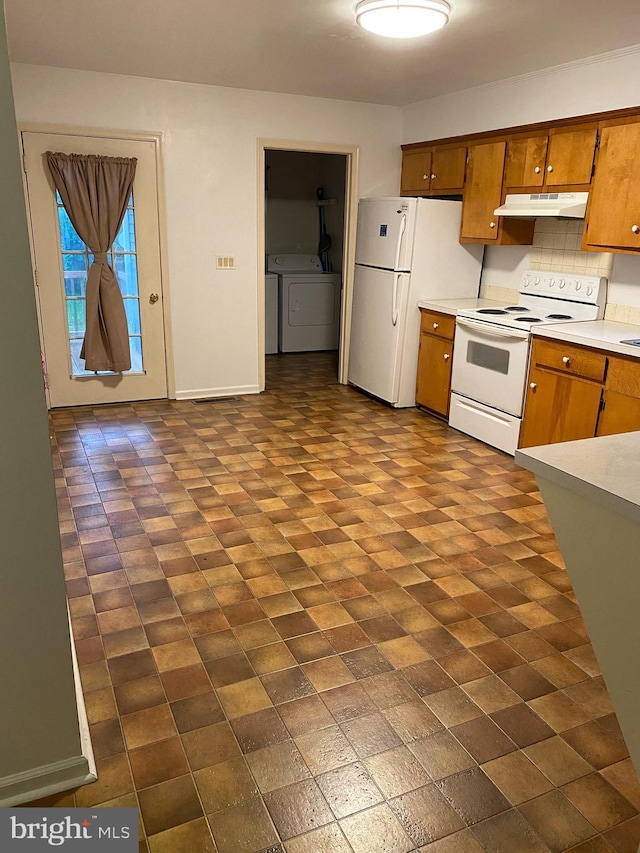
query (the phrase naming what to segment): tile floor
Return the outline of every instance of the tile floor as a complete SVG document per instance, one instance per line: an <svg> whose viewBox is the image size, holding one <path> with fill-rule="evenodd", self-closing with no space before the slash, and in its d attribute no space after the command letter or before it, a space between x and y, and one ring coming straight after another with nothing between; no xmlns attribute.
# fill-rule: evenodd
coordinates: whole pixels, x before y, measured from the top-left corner
<svg viewBox="0 0 640 853"><path fill-rule="evenodd" d="M640 790L534 481L509 458L414 410L395 412L335 382L335 361L330 354L269 357L267 393L212 403L162 402L53 412L54 455L68 589L81 674L99 773L98 782L54 800L64 805L138 805L141 813L141 849L153 853L480 853L635 852L640 838Z"/></svg>

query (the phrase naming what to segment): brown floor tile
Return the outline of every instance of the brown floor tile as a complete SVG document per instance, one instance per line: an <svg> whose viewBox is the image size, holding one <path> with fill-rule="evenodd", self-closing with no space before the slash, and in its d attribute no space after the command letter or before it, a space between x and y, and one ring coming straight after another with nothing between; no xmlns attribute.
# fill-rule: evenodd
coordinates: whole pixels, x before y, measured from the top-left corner
<svg viewBox="0 0 640 853"><path fill-rule="evenodd" d="M524 752L530 759L551 781L555 786L560 786L590 773L592 769L590 765L561 738L557 736L547 740L539 742L525 748Z"/></svg>
<svg viewBox="0 0 640 853"><path fill-rule="evenodd" d="M136 789L143 789L171 779L185 775L189 772L189 768L180 739L176 737L145 746L130 752L129 757Z"/></svg>
<svg viewBox="0 0 640 853"><path fill-rule="evenodd" d="M435 783L438 788L466 825L472 825L507 810L510 806L505 798L481 769L476 767L448 777Z"/></svg>
<svg viewBox="0 0 640 853"><path fill-rule="evenodd" d="M562 789L564 795L599 832L603 832L636 815L637 811L610 783L599 774L595 773L565 785Z"/></svg>
<svg viewBox="0 0 640 853"><path fill-rule="evenodd" d="M342 729L355 749L360 758L366 758L377 753L402 745L402 739L381 713L377 713L358 717L343 724Z"/></svg>
<svg viewBox="0 0 640 853"><path fill-rule="evenodd" d="M483 850L493 853L542 853L548 853L549 849L519 812L512 810L497 815L472 827L472 834L480 841Z"/></svg>
<svg viewBox="0 0 640 853"><path fill-rule="evenodd" d="M490 714L493 720L518 747L522 748L531 744L554 736L554 731L523 702L512 707Z"/></svg>
<svg viewBox="0 0 640 853"><path fill-rule="evenodd" d="M517 751L493 760L482 765L482 769L513 806L541 795L551 790L553 785L533 764L522 751Z"/></svg>
<svg viewBox="0 0 640 853"><path fill-rule="evenodd" d="M640 793L604 683L533 477L506 456L457 433L417 410L391 411L335 381L335 352L268 356L267 392L202 406L189 401L160 401L52 412L52 433L70 611L100 779L77 791L78 805L135 805L140 792L151 838L140 840L140 851L211 853L388 853L549 853L573 835L555 814L548 846L524 819L524 808L545 812L552 785L565 786L578 808L561 798L569 830L584 827L581 808L597 825L586 839L571 843L574 853L637 853L640 819L623 810L638 805ZM431 780L457 788L458 798L489 814L496 793L456 733L518 808L495 813L466 828ZM386 804L364 762L370 761L389 793L415 786ZM280 840L255 784L259 782L288 836ZM301 741L332 809L313 780L294 739ZM212 811L203 817L200 795Z"/></svg>
<svg viewBox="0 0 640 853"><path fill-rule="evenodd" d="M596 834L596 830L569 802L560 791L552 791L522 805L518 808L528 822L554 853L560 853L579 843L584 841Z"/></svg>
<svg viewBox="0 0 640 853"><path fill-rule="evenodd" d="M191 853L217 853L209 826L205 818L201 818L194 821L180 825L155 835L148 839L150 853L175 853L180 850L187 850Z"/></svg>
<svg viewBox="0 0 640 853"><path fill-rule="evenodd" d="M628 757L628 752L623 742L608 733L596 722L592 722L564 732L562 736L565 741L596 769L601 769Z"/></svg>
<svg viewBox="0 0 640 853"><path fill-rule="evenodd" d="M240 757L226 762L219 763L195 772L194 777L199 795L206 813L218 812L224 809L239 805L252 798L258 793L255 781L244 758Z"/></svg>
<svg viewBox="0 0 640 853"><path fill-rule="evenodd" d="M484 716L452 728L451 732L470 754L480 764L514 751L516 747L510 738L502 732L500 728L488 717Z"/></svg>
<svg viewBox="0 0 640 853"><path fill-rule="evenodd" d="M447 731L442 731L428 737L410 743L409 747L433 780L438 780L475 766L476 762L461 744Z"/></svg>
<svg viewBox="0 0 640 853"><path fill-rule="evenodd" d="M277 843L277 836L265 807L259 798L253 798L239 805L230 807L209 816L209 821L216 844L217 853L255 853Z"/></svg>
<svg viewBox="0 0 640 853"><path fill-rule="evenodd" d="M202 808L192 777L186 775L145 789L139 792L139 798L141 814L147 835L154 835L175 826L195 820L203 815Z"/></svg>
<svg viewBox="0 0 640 853"><path fill-rule="evenodd" d="M333 816L319 788L314 780L305 780L267 794L264 798L270 814L281 839L285 841L295 836L308 832L332 821Z"/></svg>
<svg viewBox="0 0 640 853"><path fill-rule="evenodd" d="M340 825L352 848L355 853L385 853L392 850L396 853L407 853L413 848L413 843L400 824L387 804L382 804L339 821Z"/></svg>

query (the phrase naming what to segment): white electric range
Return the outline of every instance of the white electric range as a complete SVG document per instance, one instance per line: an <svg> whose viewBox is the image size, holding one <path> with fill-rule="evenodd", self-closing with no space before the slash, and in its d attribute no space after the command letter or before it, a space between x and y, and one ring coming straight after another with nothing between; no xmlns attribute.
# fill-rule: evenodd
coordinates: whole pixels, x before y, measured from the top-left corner
<svg viewBox="0 0 640 853"><path fill-rule="evenodd" d="M538 270L529 270L524 274L519 286L519 298L514 304L501 307L464 310L457 315L452 374L452 392L449 424L453 427L513 455L517 448L523 411L525 384L528 370L531 330L542 325L595 320L603 318L606 302L607 280L598 276L567 274Z"/></svg>

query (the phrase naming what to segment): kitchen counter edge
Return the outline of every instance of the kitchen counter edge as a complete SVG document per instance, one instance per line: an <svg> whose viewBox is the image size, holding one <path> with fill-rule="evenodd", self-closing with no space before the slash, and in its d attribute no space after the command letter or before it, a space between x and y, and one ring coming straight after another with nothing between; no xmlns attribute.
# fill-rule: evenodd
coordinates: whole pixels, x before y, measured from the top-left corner
<svg viewBox="0 0 640 853"><path fill-rule="evenodd" d="M553 324L532 329L534 337L542 337L594 348L632 357L640 358L640 346L620 343L627 339L640 339L640 326L606 320L597 320L593 321L583 321L561 324Z"/></svg>
<svg viewBox="0 0 640 853"><path fill-rule="evenodd" d="M501 307L505 304L500 301L492 300L479 297L465 298L434 300L422 300L418 301L418 308L440 312L440 313L455 316L462 310L469 310L473 311L481 308L492 307Z"/></svg>
<svg viewBox="0 0 640 853"><path fill-rule="evenodd" d="M523 449L516 452L515 462L535 474L601 505L635 522L640 522L640 432L632 432Z"/></svg>

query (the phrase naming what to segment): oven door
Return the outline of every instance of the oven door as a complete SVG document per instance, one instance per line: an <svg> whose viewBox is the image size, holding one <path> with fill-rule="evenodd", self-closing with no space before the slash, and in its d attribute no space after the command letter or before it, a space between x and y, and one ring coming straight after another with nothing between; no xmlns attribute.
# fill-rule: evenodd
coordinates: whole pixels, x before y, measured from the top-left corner
<svg viewBox="0 0 640 853"><path fill-rule="evenodd" d="M496 325L466 318L457 318L452 375L452 391L458 394L518 417L522 416L525 383L528 364L529 344L529 332Z"/></svg>

